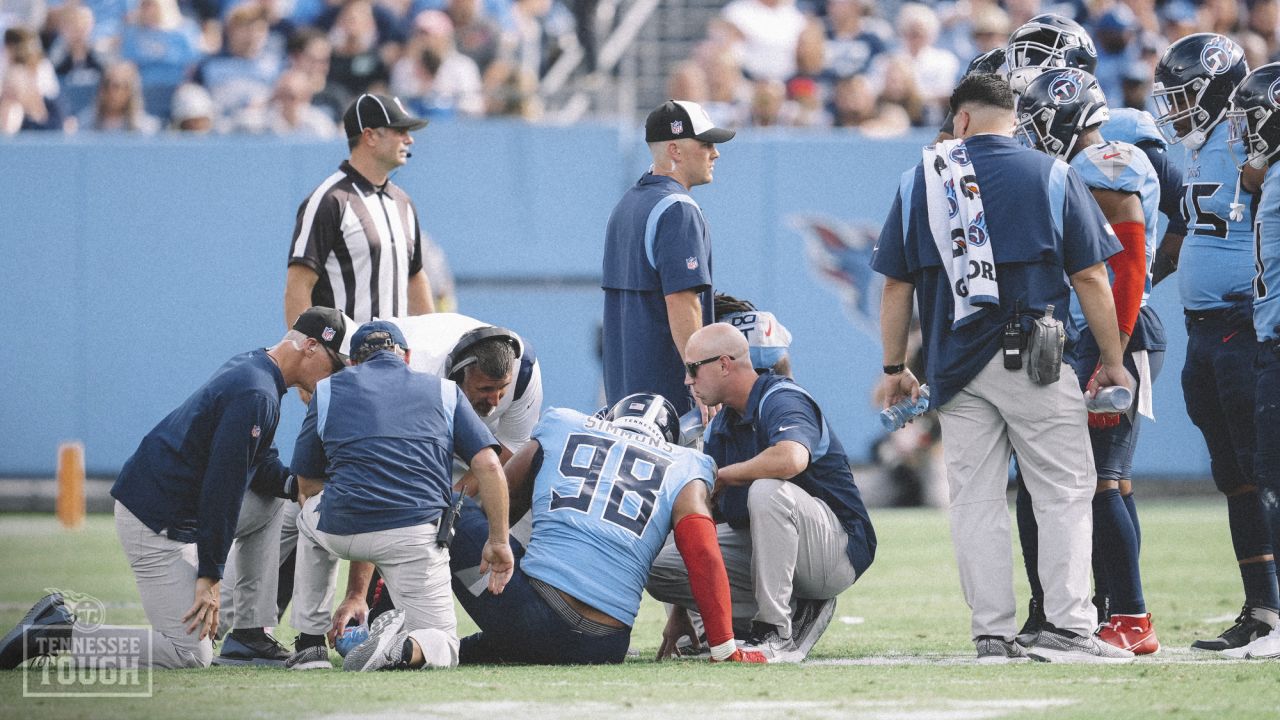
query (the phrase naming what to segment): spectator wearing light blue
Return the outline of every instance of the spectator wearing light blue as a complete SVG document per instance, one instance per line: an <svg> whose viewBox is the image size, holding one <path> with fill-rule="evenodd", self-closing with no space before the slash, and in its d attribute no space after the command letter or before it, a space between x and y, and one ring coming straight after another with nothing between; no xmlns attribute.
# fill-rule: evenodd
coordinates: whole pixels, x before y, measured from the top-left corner
<svg viewBox="0 0 1280 720"><path fill-rule="evenodd" d="M229 13L225 26L223 50L216 55L205 59L196 68L193 79L209 91L221 116L232 117L253 108L263 108L271 97L273 88L281 70L283 57L268 51L267 44L270 27L267 9L257 4L245 4Z"/></svg>
<svg viewBox="0 0 1280 720"><path fill-rule="evenodd" d="M151 111L167 116L172 92L186 77L190 69L202 56L198 43L198 32L193 22L182 17L175 0L139 0L136 20L125 26L120 36L120 57L136 65Z"/></svg>
<svg viewBox="0 0 1280 720"><path fill-rule="evenodd" d="M1115 4L1098 18L1092 29L1092 34L1097 44L1098 58L1095 76L1109 104L1121 107L1124 98L1123 83L1125 72L1139 62L1141 53L1137 39L1139 28L1136 16L1126 4Z"/></svg>

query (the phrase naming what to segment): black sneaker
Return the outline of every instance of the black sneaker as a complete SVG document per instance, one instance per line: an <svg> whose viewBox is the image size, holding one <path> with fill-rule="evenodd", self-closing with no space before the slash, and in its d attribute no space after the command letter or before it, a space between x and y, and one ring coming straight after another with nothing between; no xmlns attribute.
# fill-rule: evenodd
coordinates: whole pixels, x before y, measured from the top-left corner
<svg viewBox="0 0 1280 720"><path fill-rule="evenodd" d="M802 659L806 657L825 631L833 617L836 604L836 598L826 600L808 599L797 599L797 609L792 620L792 639Z"/></svg>
<svg viewBox="0 0 1280 720"><path fill-rule="evenodd" d="M1024 647L1030 647L1046 624L1046 620L1041 599L1033 596L1028 603L1028 616L1026 621L1015 638L1015 642Z"/></svg>
<svg viewBox="0 0 1280 720"><path fill-rule="evenodd" d="M21 621L0 640L0 670L14 669L27 660L57 654L57 640L69 640L75 617L63 604L63 598L59 593L53 593L42 598L28 611Z"/></svg>
<svg viewBox="0 0 1280 720"><path fill-rule="evenodd" d="M246 666L251 665L283 667L290 656L289 651L271 635L261 628L231 630L223 639L220 654L212 660L213 665L232 666Z"/></svg>
<svg viewBox="0 0 1280 720"><path fill-rule="evenodd" d="M1219 652L1225 650L1243 647L1257 639L1268 635L1277 624L1278 616L1276 610L1246 604L1232 626L1224 631L1216 638L1208 640L1197 640L1190 646L1194 649Z"/></svg>

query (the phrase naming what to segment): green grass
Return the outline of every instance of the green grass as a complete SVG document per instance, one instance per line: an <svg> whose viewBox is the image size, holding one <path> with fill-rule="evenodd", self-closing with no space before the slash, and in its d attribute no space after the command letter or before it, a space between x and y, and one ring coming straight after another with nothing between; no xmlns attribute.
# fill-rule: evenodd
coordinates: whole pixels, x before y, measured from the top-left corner
<svg viewBox="0 0 1280 720"><path fill-rule="evenodd" d="M881 540L877 560L867 576L841 598L834 621L806 665L769 667L713 666L690 662L651 663L662 625L661 607L647 600L632 638L643 659L605 668L474 667L445 672L350 674L213 668L199 671L156 671L152 699L23 698L21 672L0 673L0 717L83 718L215 717L393 717L404 715L443 717L581 717L646 718L694 712L707 718L779 717L934 718L1280 718L1280 662L1239 662L1184 650L1194 638L1216 635L1238 610L1241 583L1232 565L1224 505L1214 500L1152 502L1143 505L1143 564L1147 597L1166 651L1126 666L1070 666L1038 664L983 668L972 663L967 611L960 594L944 513L931 510L882 510L872 514ZM47 586L91 593L106 603L108 623L137 625L146 621L109 517L92 517L83 532L64 532L48 517L0 515L0 626L10 627ZM460 633L475 628L459 609Z"/></svg>

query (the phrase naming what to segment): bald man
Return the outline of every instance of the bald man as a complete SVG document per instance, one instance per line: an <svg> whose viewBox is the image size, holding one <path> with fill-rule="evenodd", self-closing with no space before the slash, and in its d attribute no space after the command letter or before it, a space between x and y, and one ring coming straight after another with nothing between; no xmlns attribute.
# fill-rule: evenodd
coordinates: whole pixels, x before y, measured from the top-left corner
<svg viewBox="0 0 1280 720"><path fill-rule="evenodd" d="M701 404L723 406L706 431L704 451L719 465L712 498L720 521L716 531L731 583L735 634L748 637L774 662L801 662L834 614L835 598L864 574L875 556L875 534L843 450L812 396L792 380L769 371L758 374L753 366L746 338L729 323L714 323L694 332L685 349L686 384ZM695 606L684 565L674 545L666 546L652 568L648 588L653 597L675 605L664 638L689 632L686 609Z"/></svg>

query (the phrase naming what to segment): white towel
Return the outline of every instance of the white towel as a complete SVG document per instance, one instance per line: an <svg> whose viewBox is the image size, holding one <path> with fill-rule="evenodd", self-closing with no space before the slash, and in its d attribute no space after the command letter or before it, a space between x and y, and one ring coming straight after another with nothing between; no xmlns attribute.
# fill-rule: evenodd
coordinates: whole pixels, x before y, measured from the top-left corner
<svg viewBox="0 0 1280 720"><path fill-rule="evenodd" d="M1145 350L1139 350L1132 353L1138 373L1137 381L1138 385L1137 401L1131 409L1131 413L1136 407L1136 412L1154 421L1153 397L1152 390L1153 379L1151 373L1149 353ZM1137 419L1131 414L1131 419Z"/></svg>
<svg viewBox="0 0 1280 720"><path fill-rule="evenodd" d="M999 306L999 292L989 234L987 230L978 180L962 140L948 140L923 149L929 224L953 293L954 305L954 330L976 319L984 309Z"/></svg>

